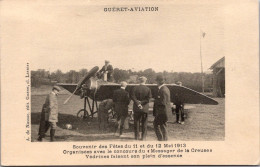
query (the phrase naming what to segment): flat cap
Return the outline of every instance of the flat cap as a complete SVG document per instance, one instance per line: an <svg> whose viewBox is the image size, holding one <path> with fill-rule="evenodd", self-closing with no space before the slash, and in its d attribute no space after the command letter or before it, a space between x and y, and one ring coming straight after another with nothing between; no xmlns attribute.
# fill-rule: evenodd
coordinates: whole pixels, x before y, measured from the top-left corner
<svg viewBox="0 0 260 167"><path fill-rule="evenodd" d="M127 82L123 81L120 83L121 87L126 87L127 86Z"/></svg>
<svg viewBox="0 0 260 167"><path fill-rule="evenodd" d="M178 85L182 86L182 82L180 81L178 81L177 84Z"/></svg>
<svg viewBox="0 0 260 167"><path fill-rule="evenodd" d="M147 80L147 78L143 76L142 76L137 79L141 82L146 82Z"/></svg>
<svg viewBox="0 0 260 167"><path fill-rule="evenodd" d="M110 63L110 61L106 60L105 59L105 63Z"/></svg>
<svg viewBox="0 0 260 167"><path fill-rule="evenodd" d="M53 86L53 89L56 89L57 91L61 91L61 88L57 86Z"/></svg>

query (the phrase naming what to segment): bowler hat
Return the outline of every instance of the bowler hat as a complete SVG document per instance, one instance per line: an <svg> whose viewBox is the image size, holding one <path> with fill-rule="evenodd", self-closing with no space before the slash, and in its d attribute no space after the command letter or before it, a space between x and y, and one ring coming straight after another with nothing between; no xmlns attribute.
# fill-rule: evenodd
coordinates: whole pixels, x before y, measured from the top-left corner
<svg viewBox="0 0 260 167"><path fill-rule="evenodd" d="M53 86L53 90L56 89L57 91L61 91L61 88L57 86Z"/></svg>
<svg viewBox="0 0 260 167"><path fill-rule="evenodd" d="M158 82L164 82L165 80L163 76L161 75L157 75L156 80Z"/></svg>

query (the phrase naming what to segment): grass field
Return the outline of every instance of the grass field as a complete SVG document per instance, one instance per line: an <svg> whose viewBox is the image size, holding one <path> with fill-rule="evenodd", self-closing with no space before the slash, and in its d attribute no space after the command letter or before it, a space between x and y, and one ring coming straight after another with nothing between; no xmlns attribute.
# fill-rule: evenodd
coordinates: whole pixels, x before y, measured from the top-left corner
<svg viewBox="0 0 260 167"><path fill-rule="evenodd" d="M196 107L184 111L188 114L184 125L176 124L174 123L176 119L175 116L169 113L168 129L169 135L169 140L198 141L215 141L224 140L225 136L225 98L216 98L220 105L193 105ZM115 123L112 119L109 123L108 131L104 132L99 131L98 124L96 116L88 122L76 117L78 111L83 108L83 100L77 96L73 96L67 105L63 105L64 100L70 95L64 94L59 95L58 99L59 105L59 117L58 128L56 131L56 141L110 141L112 140L117 141L135 141L134 138L133 121L130 121L130 127L127 131L125 129L124 138L120 138L113 135ZM32 133L32 141L37 141L40 116L41 109L47 95L42 95L35 93L37 94L32 95L31 101L32 103L31 113ZM154 118L150 112L148 118L148 127L147 140L156 140L156 138L152 123ZM71 130L67 130L64 125L68 123L72 125L73 129ZM47 134L46 140L49 141L49 131Z"/></svg>

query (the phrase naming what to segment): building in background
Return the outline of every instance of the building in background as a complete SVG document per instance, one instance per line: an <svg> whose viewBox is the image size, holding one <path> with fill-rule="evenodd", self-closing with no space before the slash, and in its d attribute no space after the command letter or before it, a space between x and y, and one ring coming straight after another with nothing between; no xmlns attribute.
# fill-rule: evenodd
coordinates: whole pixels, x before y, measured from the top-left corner
<svg viewBox="0 0 260 167"><path fill-rule="evenodd" d="M222 58L213 64L210 68L212 71L213 69L213 96L216 97L225 97L225 57L222 57Z"/></svg>

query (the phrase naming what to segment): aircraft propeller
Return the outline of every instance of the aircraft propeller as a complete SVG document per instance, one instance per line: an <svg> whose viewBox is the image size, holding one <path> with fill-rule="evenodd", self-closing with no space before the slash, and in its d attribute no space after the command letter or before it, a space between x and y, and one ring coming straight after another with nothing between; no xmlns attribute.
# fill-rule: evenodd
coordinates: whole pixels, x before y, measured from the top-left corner
<svg viewBox="0 0 260 167"><path fill-rule="evenodd" d="M93 68L87 73L86 74L78 83L73 93L65 100L63 104L66 104L70 99L76 92L76 91L80 89L83 84L87 82L85 81L88 81L99 69L100 68L96 66Z"/></svg>

